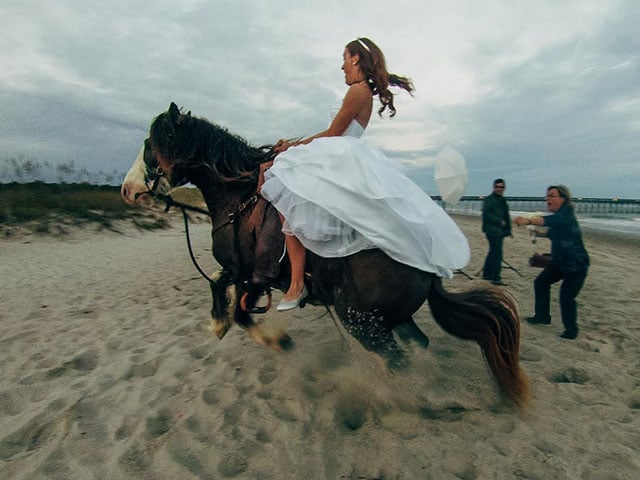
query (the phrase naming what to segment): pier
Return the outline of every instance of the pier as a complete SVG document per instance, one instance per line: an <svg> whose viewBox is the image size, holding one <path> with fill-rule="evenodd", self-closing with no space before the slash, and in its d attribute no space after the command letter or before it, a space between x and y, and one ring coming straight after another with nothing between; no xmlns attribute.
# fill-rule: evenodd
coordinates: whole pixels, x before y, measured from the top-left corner
<svg viewBox="0 0 640 480"><path fill-rule="evenodd" d="M640 214L640 199L596 198L573 198L574 208L576 213L594 216L622 216L636 214ZM443 201L439 196L431 197L448 212L453 214L474 215L478 215L482 209L482 202L486 196L464 196L457 204L453 205ZM511 211L538 212L546 212L546 202L544 197L513 197L505 196Z"/></svg>

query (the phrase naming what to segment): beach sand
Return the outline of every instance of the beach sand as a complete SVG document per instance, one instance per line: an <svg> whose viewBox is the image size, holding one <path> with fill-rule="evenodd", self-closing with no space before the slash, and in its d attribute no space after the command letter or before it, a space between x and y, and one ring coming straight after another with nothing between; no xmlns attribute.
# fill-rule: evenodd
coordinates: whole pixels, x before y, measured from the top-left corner
<svg viewBox="0 0 640 480"><path fill-rule="evenodd" d="M257 345L236 325L221 341L209 330L210 289L190 263L180 220L170 229L148 233L125 227L122 233L81 231L62 238L22 236L0 240L0 473L1 479L455 479L640 479L640 246L637 240L586 234L585 239L593 264L579 300L580 337L562 341L557 286L552 291L552 326L522 325L521 363L529 378L533 402L524 412L508 406L500 397L477 345L452 338L435 324L425 303L414 318L432 341L427 351L411 346L411 367L398 375L386 371L376 357L341 332L320 306L277 314L274 309L264 316L265 325L288 330L296 345L293 351L281 354ZM533 245L526 229L514 229L514 238L505 240L505 260L517 270L503 270L503 279L519 303L522 317L532 314L534 276L540 271L526 265L531 253L549 251L545 238ZM488 248L477 217L455 217L472 244L472 261L464 272L445 282L446 289L461 290L486 283L476 277ZM196 255L209 271L217 268L210 254L208 223L192 226Z"/></svg>

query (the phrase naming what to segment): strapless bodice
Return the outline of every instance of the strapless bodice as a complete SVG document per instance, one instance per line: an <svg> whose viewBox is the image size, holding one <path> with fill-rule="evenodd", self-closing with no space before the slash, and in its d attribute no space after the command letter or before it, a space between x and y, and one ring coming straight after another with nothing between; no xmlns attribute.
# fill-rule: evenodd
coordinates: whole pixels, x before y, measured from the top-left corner
<svg viewBox="0 0 640 480"><path fill-rule="evenodd" d="M363 135L365 129L357 120L353 119L347 128L343 133L342 136L349 136L359 138Z"/></svg>
<svg viewBox="0 0 640 480"><path fill-rule="evenodd" d="M347 136L351 137L360 138L364 134L365 128L356 121L358 120L353 119L347 128L341 136ZM339 111L338 106L329 112L329 120L328 124L329 126Z"/></svg>

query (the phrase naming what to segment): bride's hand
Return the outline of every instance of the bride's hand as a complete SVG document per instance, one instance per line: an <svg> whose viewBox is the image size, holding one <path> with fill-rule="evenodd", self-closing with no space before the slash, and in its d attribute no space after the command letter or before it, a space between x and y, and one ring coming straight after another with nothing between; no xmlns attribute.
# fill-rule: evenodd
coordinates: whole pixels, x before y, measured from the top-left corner
<svg viewBox="0 0 640 480"><path fill-rule="evenodd" d="M283 139L280 139L275 145L273 150L277 153L281 153L285 151L291 146L294 145Z"/></svg>

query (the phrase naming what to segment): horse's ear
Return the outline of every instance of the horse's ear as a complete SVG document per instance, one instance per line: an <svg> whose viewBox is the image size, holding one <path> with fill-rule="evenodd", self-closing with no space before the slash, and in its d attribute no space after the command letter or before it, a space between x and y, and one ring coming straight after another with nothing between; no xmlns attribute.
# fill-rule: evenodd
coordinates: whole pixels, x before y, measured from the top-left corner
<svg viewBox="0 0 640 480"><path fill-rule="evenodd" d="M177 105L173 102L171 102L168 112L169 113L169 117L173 122L177 122L179 119L180 115L180 111Z"/></svg>
<svg viewBox="0 0 640 480"><path fill-rule="evenodd" d="M191 120L191 111L189 111L185 114L180 115L177 119L173 120L176 122L174 123L180 124L187 121Z"/></svg>

